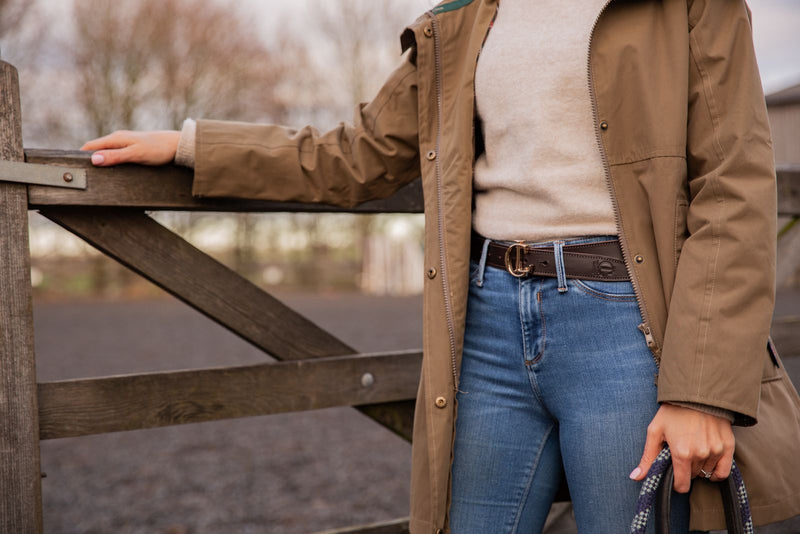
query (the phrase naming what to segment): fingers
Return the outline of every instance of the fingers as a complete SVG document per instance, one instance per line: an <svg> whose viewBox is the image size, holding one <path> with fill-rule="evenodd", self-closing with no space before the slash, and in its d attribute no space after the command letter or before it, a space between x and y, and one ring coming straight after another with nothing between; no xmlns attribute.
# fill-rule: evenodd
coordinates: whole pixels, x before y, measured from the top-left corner
<svg viewBox="0 0 800 534"><path fill-rule="evenodd" d="M127 162L135 161L133 148L129 146L127 147L118 149L97 151L91 157L92 164L96 166L112 166Z"/></svg>
<svg viewBox="0 0 800 534"><path fill-rule="evenodd" d="M733 456L731 450L731 454L727 454L723 455L721 459L717 463L709 480L717 482L728 478L732 467Z"/></svg>
<svg viewBox="0 0 800 534"><path fill-rule="evenodd" d="M91 157L92 164L96 166L112 166L132 160L132 152L129 148L137 142L136 138L127 131L117 131L110 134L87 142L79 149L86 151L94 151Z"/></svg>
<svg viewBox="0 0 800 534"><path fill-rule="evenodd" d="M137 163L149 165L160 165L171 162L175 156L181 133L177 131L149 131L145 132L129 131L118 131L109 135L92 140L84 144L80 149L94 151L91 159L93 164L97 166L110 166L125 163Z"/></svg>
<svg viewBox="0 0 800 534"><path fill-rule="evenodd" d="M684 494L690 490L692 477L703 476L701 470L711 474L710 480L717 481L725 479L730 471L734 449L734 438L730 422L726 419L685 407L663 404L659 409L648 429L647 443L645 456L651 454L647 450L654 438L658 438L659 446L661 441L666 441L671 448L674 477L674 491ZM640 473L641 477L630 477L639 480L646 473Z"/></svg>
<svg viewBox="0 0 800 534"><path fill-rule="evenodd" d="M633 470L629 476L633 480L639 481L644 479L648 472L652 464L662 449L664 440L663 433L658 426L651 423L647 431L647 437L644 449L643 454L637 467Z"/></svg>
<svg viewBox="0 0 800 534"><path fill-rule="evenodd" d="M111 134L91 140L86 143L79 149L85 151L93 151L107 149L115 149L127 147L134 142L128 131L116 131Z"/></svg>
<svg viewBox="0 0 800 534"><path fill-rule="evenodd" d="M674 483L673 487L676 492L681 493L686 493L690 490L691 484L691 480L696 472L700 472L698 467L696 471L693 468L692 454L688 450L677 447L671 447L674 478Z"/></svg>

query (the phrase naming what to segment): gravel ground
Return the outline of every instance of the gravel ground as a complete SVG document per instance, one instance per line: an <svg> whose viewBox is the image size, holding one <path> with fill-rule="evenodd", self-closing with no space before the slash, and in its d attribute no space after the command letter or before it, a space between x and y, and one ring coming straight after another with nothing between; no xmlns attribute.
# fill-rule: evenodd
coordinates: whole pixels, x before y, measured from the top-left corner
<svg viewBox="0 0 800 534"><path fill-rule="evenodd" d="M407 516L410 446L350 408L324 410L47 441L42 442L44 524L46 533L155 533L174 534L251 533L298 534ZM259 363L267 359L259 350L177 301L167 298L153 301L115 302L35 302L35 319L38 379L44 381L114 374ZM278 294L285 302L363 352L418 348L421 344L421 301L418 297L381 299L352 295ZM788 295L779 302L778 315L800 315L800 293ZM800 522L794 521L758 530L761 534L800 533ZM574 524L562 518L552 533L575 533ZM796 384L800 376L800 357L786 362Z"/></svg>

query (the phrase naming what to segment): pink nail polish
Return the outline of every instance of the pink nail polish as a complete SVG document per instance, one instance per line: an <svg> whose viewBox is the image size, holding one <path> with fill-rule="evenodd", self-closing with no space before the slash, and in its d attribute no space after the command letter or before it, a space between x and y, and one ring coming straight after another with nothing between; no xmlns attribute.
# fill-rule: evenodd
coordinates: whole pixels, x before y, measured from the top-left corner
<svg viewBox="0 0 800 534"><path fill-rule="evenodd" d="M636 479L640 474L641 473L641 469L638 467L637 467L630 473L629 478L634 479Z"/></svg>
<svg viewBox="0 0 800 534"><path fill-rule="evenodd" d="M96 153L91 156L91 162L95 165L99 165L103 163L105 158L102 154L101 154Z"/></svg>

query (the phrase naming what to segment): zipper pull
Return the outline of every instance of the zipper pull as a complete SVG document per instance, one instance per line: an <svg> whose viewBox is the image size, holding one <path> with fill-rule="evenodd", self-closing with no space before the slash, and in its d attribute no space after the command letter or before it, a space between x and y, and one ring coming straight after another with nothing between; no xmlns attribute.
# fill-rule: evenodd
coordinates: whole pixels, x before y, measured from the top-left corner
<svg viewBox="0 0 800 534"><path fill-rule="evenodd" d="M644 322L637 326L639 330L644 334L647 346L655 356L659 356L660 352L660 348L658 346L650 328Z"/></svg>

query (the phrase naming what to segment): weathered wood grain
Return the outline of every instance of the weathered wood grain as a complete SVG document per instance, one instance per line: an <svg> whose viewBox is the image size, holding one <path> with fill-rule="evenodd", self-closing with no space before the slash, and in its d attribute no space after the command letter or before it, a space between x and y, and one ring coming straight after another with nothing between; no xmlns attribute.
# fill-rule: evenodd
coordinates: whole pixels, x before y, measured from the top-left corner
<svg viewBox="0 0 800 534"><path fill-rule="evenodd" d="M247 366L156 373L40 383L38 387L41 439L50 439L243 417L412 399L416 393L422 356L417 350L393 353L358 355ZM363 379L368 372L371 380Z"/></svg>
<svg viewBox="0 0 800 534"><path fill-rule="evenodd" d="M317 534L409 534L409 518L403 518L394 520L366 525L356 526L319 532Z"/></svg>
<svg viewBox="0 0 800 534"><path fill-rule="evenodd" d="M10 534L22 534L42 532L40 463L33 328L27 217L27 194L26 185L0 182L0 303L0 532ZM23 158L19 88L17 70L10 64L0 61L0 159L20 162Z"/></svg>
<svg viewBox="0 0 800 534"><path fill-rule="evenodd" d="M25 151L26 161L40 164L65 165L86 168L88 185L86 191L61 190L39 186L29 186L29 203L32 208L48 206L90 206L133 207L151 210L178 210L244 212L298 212L416 213L423 211L422 194L419 180L408 185L389 198L365 203L352 210L320 204L308 204L222 199L195 198L191 197L192 170L173 165L154 167L133 165L99 168L91 166L88 152L52 150L29 150Z"/></svg>
<svg viewBox="0 0 800 534"><path fill-rule="evenodd" d="M42 209L42 214L84 239L97 248L281 361L355 354L357 351L280 302L258 287L196 248L140 211L126 209L63 207ZM361 407L361 411L410 441L413 412L413 401Z"/></svg>

